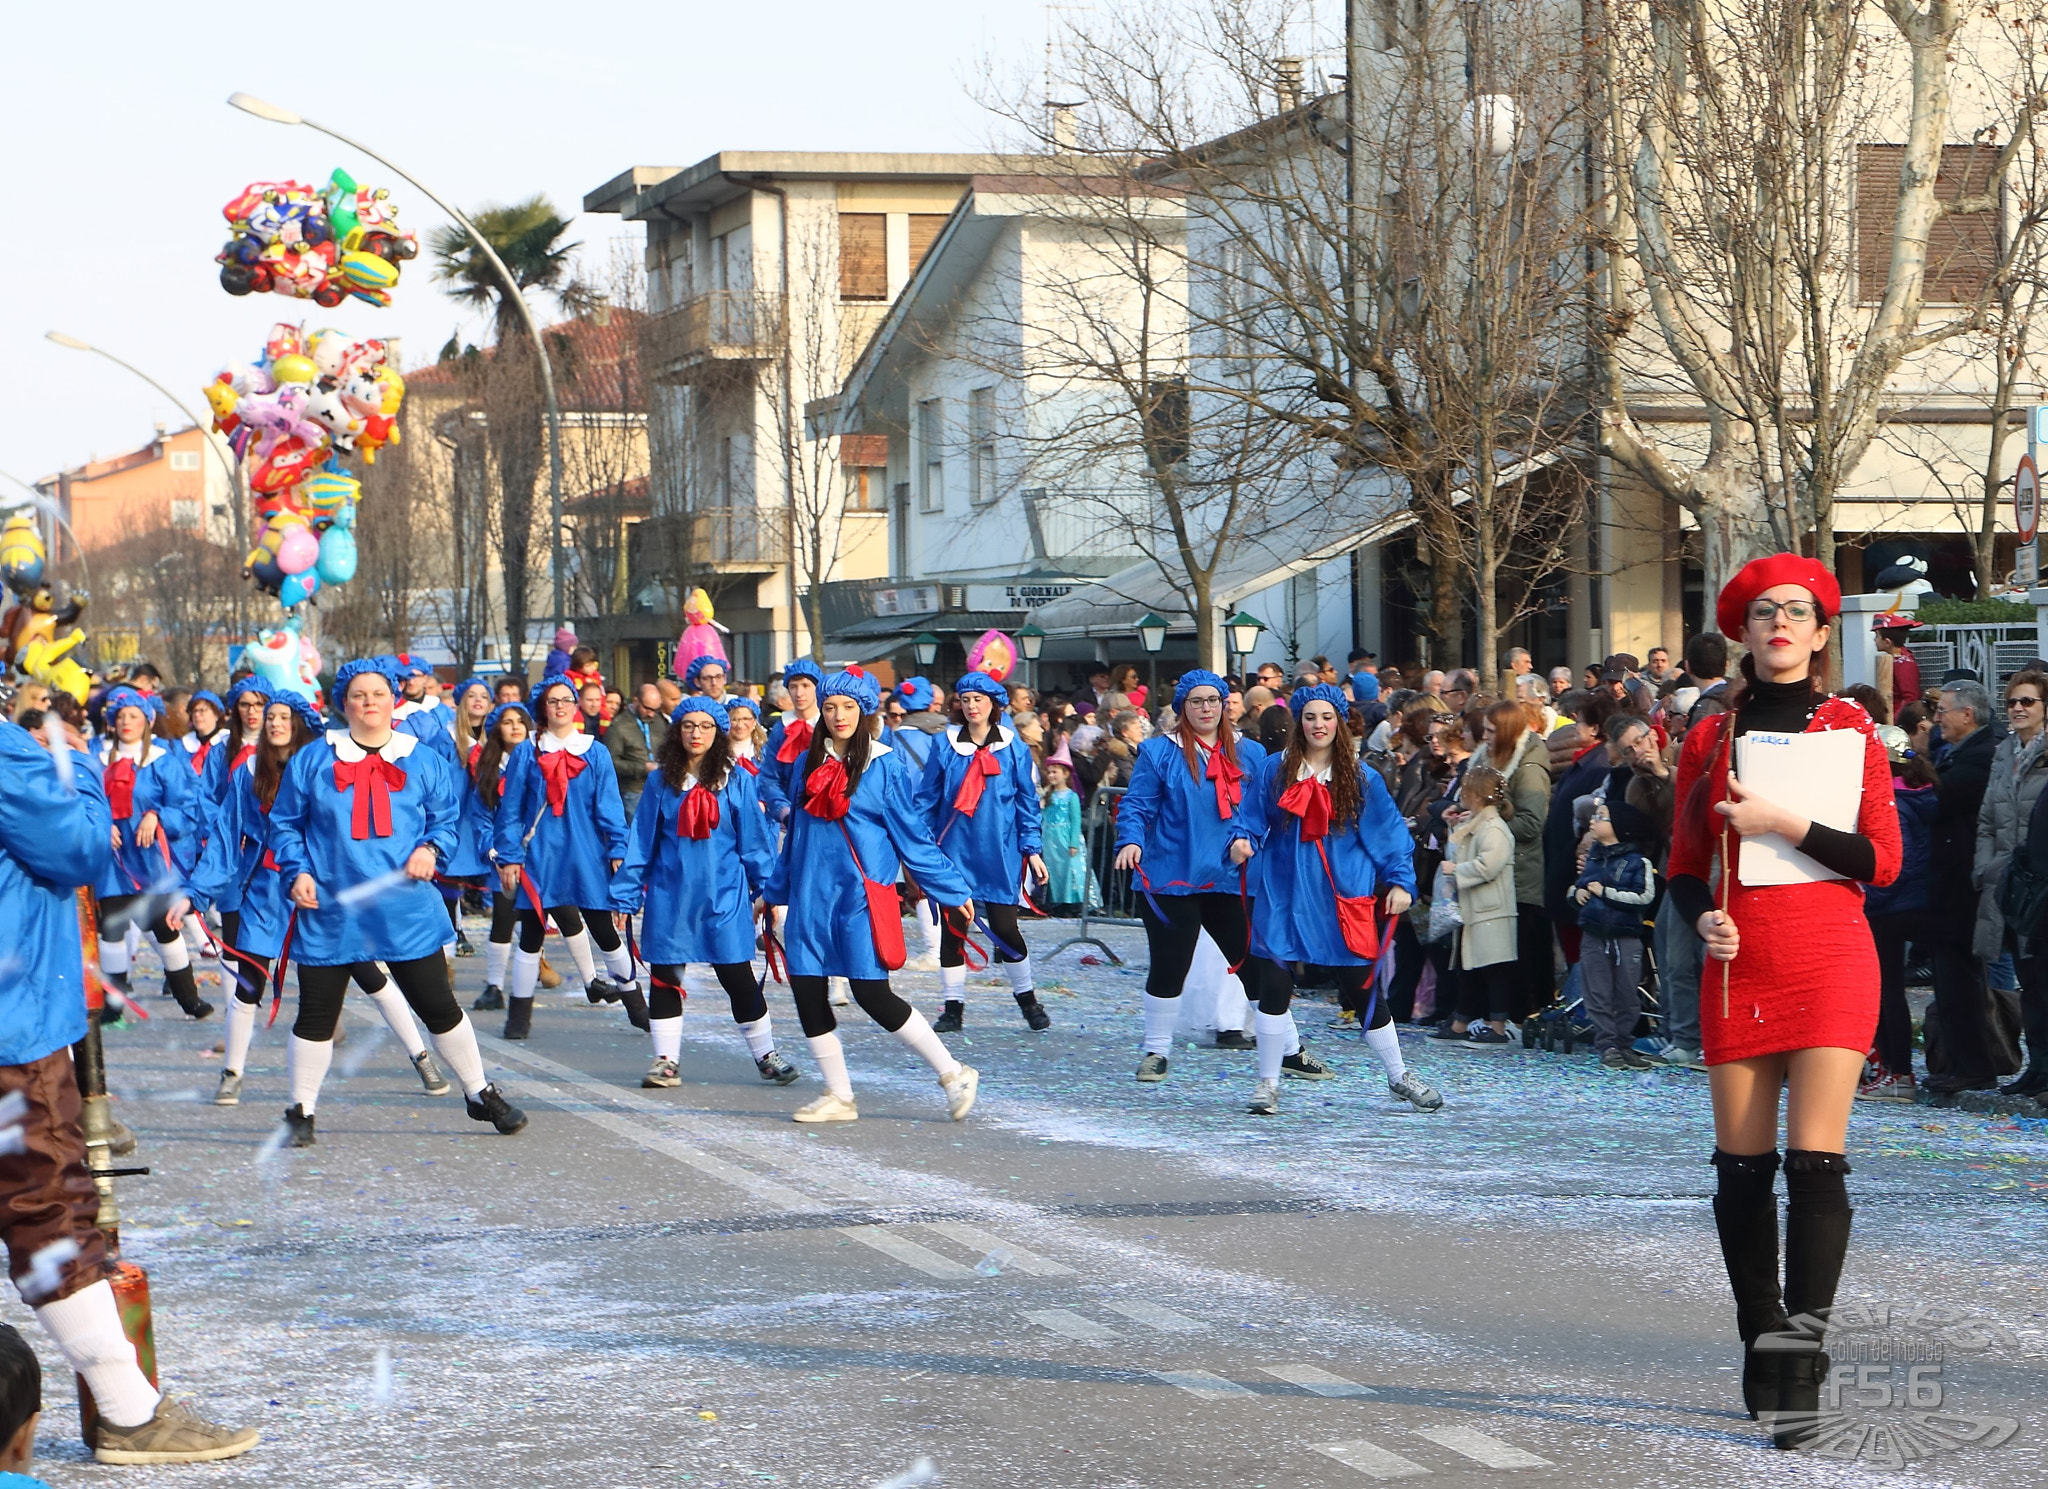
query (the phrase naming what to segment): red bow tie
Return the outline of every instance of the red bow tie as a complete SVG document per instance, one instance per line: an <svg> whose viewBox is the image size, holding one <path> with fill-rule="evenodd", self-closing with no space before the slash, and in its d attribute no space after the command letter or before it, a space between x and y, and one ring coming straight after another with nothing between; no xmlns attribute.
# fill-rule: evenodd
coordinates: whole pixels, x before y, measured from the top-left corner
<svg viewBox="0 0 2048 1489"><path fill-rule="evenodd" d="M480 741L473 744L469 749L466 762L468 770L473 779L484 746Z"/></svg>
<svg viewBox="0 0 2048 1489"><path fill-rule="evenodd" d="M969 817L974 815L984 791L987 779L1001 774L1001 767L987 747L978 747L970 759L966 772L953 802L954 809Z"/></svg>
<svg viewBox="0 0 2048 1489"><path fill-rule="evenodd" d="M707 839L720 822L720 810L716 794L700 785L683 793L677 819L677 833L678 837L701 840Z"/></svg>
<svg viewBox="0 0 2048 1489"><path fill-rule="evenodd" d="M806 778L804 808L813 815L825 820L838 820L844 818L850 809L845 766L841 760L829 756Z"/></svg>
<svg viewBox="0 0 2048 1489"><path fill-rule="evenodd" d="M1300 819L1300 837L1305 843L1320 840L1328 834L1332 813L1332 798L1328 786L1319 780L1311 777L1297 780L1277 799L1280 807Z"/></svg>
<svg viewBox="0 0 2048 1489"><path fill-rule="evenodd" d="M758 776L760 767L751 757L739 757L737 761L738 765L746 770L749 774Z"/></svg>
<svg viewBox="0 0 2048 1489"><path fill-rule="evenodd" d="M195 774L203 774L207 760L214 746L213 741L207 741L192 753L190 762Z"/></svg>
<svg viewBox="0 0 2048 1489"><path fill-rule="evenodd" d="M136 781L136 770L134 762L124 757L117 757L104 773L103 783L113 819L123 820L133 816L133 793Z"/></svg>
<svg viewBox="0 0 2048 1489"><path fill-rule="evenodd" d="M231 761L232 769L238 769L248 761L256 752L257 746L253 744L244 744L239 746Z"/></svg>
<svg viewBox="0 0 2048 1489"><path fill-rule="evenodd" d="M793 763L799 755L808 750L813 738L814 726L810 721L799 718L784 724L784 739L778 748L776 757L779 762L785 764Z"/></svg>
<svg viewBox="0 0 2048 1489"><path fill-rule="evenodd" d="M1242 769L1234 762L1226 758L1220 745L1209 753L1205 775L1215 786L1216 804L1219 820L1227 820L1231 818L1242 799Z"/></svg>
<svg viewBox="0 0 2048 1489"><path fill-rule="evenodd" d="M564 814L569 783L585 769L586 761L565 749L538 754L538 763L544 778L548 803L552 815L559 817Z"/></svg>
<svg viewBox="0 0 2048 1489"><path fill-rule="evenodd" d="M389 838L392 832L390 790L404 788L407 781L406 771L379 756L371 754L356 762L335 761L334 773L336 790L352 791L351 836L359 842L370 837Z"/></svg>

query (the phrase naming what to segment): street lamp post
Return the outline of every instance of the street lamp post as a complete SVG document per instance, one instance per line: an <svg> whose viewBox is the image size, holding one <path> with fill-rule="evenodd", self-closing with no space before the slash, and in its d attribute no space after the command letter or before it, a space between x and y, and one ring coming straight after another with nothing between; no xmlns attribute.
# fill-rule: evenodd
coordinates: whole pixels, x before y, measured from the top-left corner
<svg viewBox="0 0 2048 1489"><path fill-rule="evenodd" d="M1243 663L1255 651L1259 637L1266 628L1263 622L1241 610L1224 622L1229 649L1239 660L1239 673L1243 672Z"/></svg>
<svg viewBox="0 0 2048 1489"><path fill-rule="evenodd" d="M926 669L933 667L937 659L941 644L940 639L931 633L921 631L912 641L913 650L919 667Z"/></svg>
<svg viewBox="0 0 2048 1489"><path fill-rule="evenodd" d="M467 216L405 170L361 142L306 117L243 92L230 94L229 104L256 117L285 125L302 125L329 136L384 166L433 201L462 229L493 266L516 307L539 360L549 433L551 537L551 577L554 628L559 631L564 623L564 553L562 543L563 461L560 411L552 365L539 326L516 281L500 257ZM527 618L520 616L514 621L523 631ZM517 649L523 656L523 633Z"/></svg>
<svg viewBox="0 0 2048 1489"><path fill-rule="evenodd" d="M1017 633L1019 650L1029 670L1029 685L1036 690L1036 664L1041 653L1046 633L1033 622L1028 621Z"/></svg>
<svg viewBox="0 0 2048 1489"><path fill-rule="evenodd" d="M1155 613L1149 613L1138 621L1135 628L1142 648L1148 658L1148 703L1158 690L1157 657L1163 648L1169 627L1167 621Z"/></svg>

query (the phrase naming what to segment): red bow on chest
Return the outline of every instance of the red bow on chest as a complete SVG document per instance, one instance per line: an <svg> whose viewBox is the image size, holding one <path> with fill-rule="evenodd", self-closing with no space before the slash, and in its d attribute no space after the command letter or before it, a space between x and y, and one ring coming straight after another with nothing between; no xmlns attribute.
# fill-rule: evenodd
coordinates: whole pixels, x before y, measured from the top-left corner
<svg viewBox="0 0 2048 1489"><path fill-rule="evenodd" d="M338 791L352 791L351 837L359 842L370 837L389 838L392 832L390 790L404 788L408 776L401 768L377 755L367 755L354 763L337 760L334 767L335 786Z"/></svg>
<svg viewBox="0 0 2048 1489"><path fill-rule="evenodd" d="M750 757L743 756L738 758L736 763L751 775L759 776L760 766Z"/></svg>
<svg viewBox="0 0 2048 1489"><path fill-rule="evenodd" d="M1278 805L1301 821L1300 836L1305 843L1320 840L1328 834L1332 813L1332 800L1328 785L1311 777L1297 780L1279 796Z"/></svg>
<svg viewBox="0 0 2048 1489"><path fill-rule="evenodd" d="M799 718L784 723L784 738L777 750L776 757L779 763L791 764L810 747L815 729L811 722Z"/></svg>
<svg viewBox="0 0 2048 1489"><path fill-rule="evenodd" d="M683 793L677 819L676 831L679 837L700 840L707 839L720 822L720 809L716 794L699 785Z"/></svg>
<svg viewBox="0 0 2048 1489"><path fill-rule="evenodd" d="M1205 772L1206 779L1214 784L1217 810L1220 820L1228 820L1234 813L1242 798L1242 785L1243 773L1241 767L1226 757L1220 747L1210 751Z"/></svg>
<svg viewBox="0 0 2048 1489"><path fill-rule="evenodd" d="M965 775L953 801L954 809L969 817L974 816L988 779L1000 775L1001 767L994 759L991 751L985 746L976 749L967 766Z"/></svg>
<svg viewBox="0 0 2048 1489"><path fill-rule="evenodd" d="M200 775L204 773L207 760L214 747L214 743L210 740L191 753L190 762L195 775Z"/></svg>
<svg viewBox="0 0 2048 1489"><path fill-rule="evenodd" d="M467 756L466 765L470 776L474 779L483 748L483 743L479 741L470 747Z"/></svg>
<svg viewBox="0 0 2048 1489"><path fill-rule="evenodd" d="M538 764L544 779L548 804L552 815L559 817L564 814L569 783L587 767L584 759L565 749L537 754Z"/></svg>
<svg viewBox="0 0 2048 1489"><path fill-rule="evenodd" d="M103 783L113 819L121 820L131 817L133 810L133 794L136 782L136 770L134 762L124 757L117 757L104 773Z"/></svg>
<svg viewBox="0 0 2048 1489"><path fill-rule="evenodd" d="M253 744L244 744L238 748L231 761L231 769L238 769L243 765L255 754L257 746Z"/></svg>
<svg viewBox="0 0 2048 1489"><path fill-rule="evenodd" d="M829 756L806 777L804 808L814 816L826 820L844 819L850 809L846 770L841 760Z"/></svg>

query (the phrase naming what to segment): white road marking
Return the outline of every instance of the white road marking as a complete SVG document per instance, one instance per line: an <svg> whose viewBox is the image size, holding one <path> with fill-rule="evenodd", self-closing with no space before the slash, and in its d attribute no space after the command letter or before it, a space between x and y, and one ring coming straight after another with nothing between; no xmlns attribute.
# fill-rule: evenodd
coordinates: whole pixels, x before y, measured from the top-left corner
<svg viewBox="0 0 2048 1489"><path fill-rule="evenodd" d="M1430 1475L1430 1469L1366 1440L1312 1445L1313 1450L1360 1471L1377 1481Z"/></svg>
<svg viewBox="0 0 2048 1489"><path fill-rule="evenodd" d="M917 1243L878 1226L838 1227L841 1234L870 1247L931 1276L947 1280L971 1279L976 1276L972 1269L961 1265Z"/></svg>
<svg viewBox="0 0 2048 1489"><path fill-rule="evenodd" d="M1324 1370L1314 1365L1298 1364L1280 1364L1259 1367L1264 1373L1282 1381L1302 1388L1320 1396L1331 1398L1362 1398L1376 1396L1376 1392L1370 1388Z"/></svg>
<svg viewBox="0 0 2048 1489"><path fill-rule="evenodd" d="M1147 1326L1163 1332L1186 1333L1205 1331L1209 1326L1203 1322L1165 1307L1147 1302L1105 1302L1104 1306Z"/></svg>
<svg viewBox="0 0 2048 1489"><path fill-rule="evenodd" d="M1011 1259L1008 1265L1028 1275L1037 1276L1075 1276L1073 1268L1040 1256L973 1226L957 1222L926 1222L927 1227L983 1255L1002 1250L1009 1251Z"/></svg>
<svg viewBox="0 0 2048 1489"><path fill-rule="evenodd" d="M1448 1426L1417 1428L1417 1435L1492 1469L1529 1469L1555 1466L1551 1461L1469 1427Z"/></svg>
<svg viewBox="0 0 2048 1489"><path fill-rule="evenodd" d="M1213 1400L1255 1395L1246 1387L1207 1371L1183 1371L1150 1372L1155 1378L1202 1398Z"/></svg>
<svg viewBox="0 0 2048 1489"><path fill-rule="evenodd" d="M1025 1312L1021 1316L1034 1324L1069 1338L1085 1342L1102 1342L1117 1338L1114 1331L1086 1317L1065 1309L1049 1309Z"/></svg>

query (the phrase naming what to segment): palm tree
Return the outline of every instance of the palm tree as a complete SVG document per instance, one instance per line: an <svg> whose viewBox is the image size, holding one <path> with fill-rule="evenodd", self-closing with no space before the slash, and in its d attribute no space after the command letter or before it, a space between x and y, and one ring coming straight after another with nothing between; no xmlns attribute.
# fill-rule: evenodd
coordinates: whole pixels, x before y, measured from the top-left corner
<svg viewBox="0 0 2048 1489"><path fill-rule="evenodd" d="M471 214L471 221L503 262L515 282L509 285L461 227L438 228L429 240L438 279L452 299L493 313L496 353L476 363L478 388L498 469L502 498L501 555L511 667L522 669L529 592L529 554L536 484L545 452L544 405L537 364L516 299L536 289L550 297L565 314L586 311L598 298L572 274L570 257L579 244L561 242L570 226L544 194L511 205L488 207Z"/></svg>

